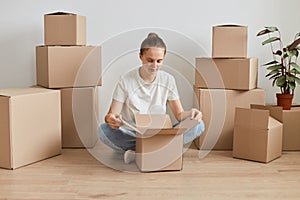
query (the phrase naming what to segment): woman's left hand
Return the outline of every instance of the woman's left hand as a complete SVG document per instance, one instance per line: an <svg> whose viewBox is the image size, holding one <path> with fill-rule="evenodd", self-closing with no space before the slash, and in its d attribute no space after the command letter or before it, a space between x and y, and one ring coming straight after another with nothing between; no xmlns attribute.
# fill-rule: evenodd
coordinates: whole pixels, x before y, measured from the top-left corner
<svg viewBox="0 0 300 200"><path fill-rule="evenodd" d="M190 110L190 118L194 120L197 120L199 123L202 119L202 112L197 109L193 108Z"/></svg>

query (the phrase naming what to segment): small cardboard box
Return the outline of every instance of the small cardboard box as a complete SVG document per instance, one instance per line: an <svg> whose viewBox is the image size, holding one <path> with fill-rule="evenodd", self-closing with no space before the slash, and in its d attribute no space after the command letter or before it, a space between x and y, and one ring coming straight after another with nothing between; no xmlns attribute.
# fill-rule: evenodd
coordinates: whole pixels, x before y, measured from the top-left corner
<svg viewBox="0 0 300 200"><path fill-rule="evenodd" d="M67 88L61 89L61 101L62 123L62 148L92 148L96 143L98 139L97 128L98 124L97 122L98 110L97 106L98 102L97 91L97 87L85 87L81 88Z"/></svg>
<svg viewBox="0 0 300 200"><path fill-rule="evenodd" d="M36 60L37 82L38 85L48 88L58 88L77 87L101 86L101 46L36 46Z"/></svg>
<svg viewBox="0 0 300 200"><path fill-rule="evenodd" d="M291 110L283 110L282 107L273 105L268 105L264 106L260 105L254 105L252 106L257 108L270 110L270 115L274 118L281 122L283 125L283 131L282 150L286 151L290 150L291 151L299 151L300 149L300 125L299 121L300 117L300 106L294 105L292 106Z"/></svg>
<svg viewBox="0 0 300 200"><path fill-rule="evenodd" d="M247 56L247 40L248 40L247 36L248 28L247 26L233 25L220 25L218 26L213 26L212 41L212 57L215 58L246 58Z"/></svg>
<svg viewBox="0 0 300 200"><path fill-rule="evenodd" d="M196 58L195 84L196 87L206 88L221 89L251 90L257 87L258 65L258 58L236 58L232 59L228 58L221 58L217 59L211 58Z"/></svg>
<svg viewBox="0 0 300 200"><path fill-rule="evenodd" d="M275 159L281 156L282 152L282 133L283 127L281 123L275 119L270 116L269 110L264 110L244 108L236 108L235 115L234 131L233 152L233 157L262 162L266 163Z"/></svg>
<svg viewBox="0 0 300 200"><path fill-rule="evenodd" d="M214 149L215 150L232 150L233 142L234 119L235 109L237 107L241 107L250 108L250 104L264 104L265 100L265 91L262 89L255 89L247 91L219 89L208 89L194 88L196 97L195 100L195 106L199 107L203 114L203 120L205 124L206 129L195 142L196 146L199 148L206 150Z"/></svg>
<svg viewBox="0 0 300 200"><path fill-rule="evenodd" d="M86 45L86 17L75 14L70 13L58 12L47 14L44 15L44 44L47 45L59 45L57 46L64 45Z"/></svg>
<svg viewBox="0 0 300 200"><path fill-rule="evenodd" d="M61 115L60 92L56 90L51 90L43 88L16 88L14 89L0 89L0 168L14 169L60 154L61 152Z"/></svg>
<svg viewBox="0 0 300 200"><path fill-rule="evenodd" d="M198 123L194 120L186 119L177 126L173 128L171 122L169 115L151 114L137 114L135 116L137 129L140 130L137 132L136 149L136 163L139 169L143 172L159 171L163 171L182 170L183 139L183 134L189 129L195 126Z"/></svg>

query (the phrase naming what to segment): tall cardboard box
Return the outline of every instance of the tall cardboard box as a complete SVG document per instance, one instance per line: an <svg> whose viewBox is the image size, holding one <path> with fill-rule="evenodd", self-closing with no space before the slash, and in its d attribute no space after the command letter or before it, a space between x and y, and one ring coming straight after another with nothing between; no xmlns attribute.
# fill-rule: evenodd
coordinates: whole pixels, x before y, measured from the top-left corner
<svg viewBox="0 0 300 200"><path fill-rule="evenodd" d="M218 150L232 150L233 142L234 119L235 109L237 107L241 107L250 108L250 104L264 104L265 100L265 91L262 89L255 89L247 91L232 90L216 89L208 89L194 88L196 97L195 100L195 106L199 107L203 114L203 120L205 124L206 129L195 142L196 146L199 148L207 150L213 149Z"/></svg>
<svg viewBox="0 0 300 200"><path fill-rule="evenodd" d="M248 28L247 26L233 25L220 25L218 26L213 26L212 35L212 57L215 58L246 58L247 56L247 52Z"/></svg>
<svg viewBox="0 0 300 200"><path fill-rule="evenodd" d="M79 45L86 45L86 16L76 15L78 14L59 12L52 13L44 15L44 44L47 45L74 45L72 46Z"/></svg>
<svg viewBox="0 0 300 200"><path fill-rule="evenodd" d="M190 128L196 125L194 120L187 119L180 125L176 127L172 128L172 124L169 115L151 114L136 114L135 117L137 129L138 129L136 143L136 163L139 169L143 172L163 171L182 170L183 138L183 133Z"/></svg>
<svg viewBox="0 0 300 200"><path fill-rule="evenodd" d="M14 89L1 89L0 92L0 165L1 168L13 169L39 161L59 154L61 153L61 115L60 92L55 90L51 90L42 88L18 88Z"/></svg>
<svg viewBox="0 0 300 200"><path fill-rule="evenodd" d="M96 143L98 139L97 128L97 121L98 111L97 106L98 102L97 91L97 87L85 87L81 88L67 88L61 89L61 99L62 121L62 148L92 148Z"/></svg>
<svg viewBox="0 0 300 200"><path fill-rule="evenodd" d="M235 58L231 59L225 58L224 59L220 58L216 59L212 58L196 58L195 84L195 87L207 88L222 89L250 90L257 87L258 65L258 58Z"/></svg>
<svg viewBox="0 0 300 200"><path fill-rule="evenodd" d="M282 135L283 125L278 121L270 116L269 110L265 110L244 108L236 108L235 113L233 151L233 157L238 158L256 161L263 162L267 163L281 156L282 152Z"/></svg>
<svg viewBox="0 0 300 200"><path fill-rule="evenodd" d="M101 86L101 46L36 46L36 60L37 82L38 85L48 88L59 88L78 87Z"/></svg>

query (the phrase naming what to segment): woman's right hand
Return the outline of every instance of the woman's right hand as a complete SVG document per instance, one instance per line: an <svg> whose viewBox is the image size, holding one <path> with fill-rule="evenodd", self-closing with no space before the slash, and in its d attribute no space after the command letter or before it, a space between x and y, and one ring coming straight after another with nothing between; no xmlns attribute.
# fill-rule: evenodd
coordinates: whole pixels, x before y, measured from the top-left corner
<svg viewBox="0 0 300 200"><path fill-rule="evenodd" d="M121 115L119 114L108 113L105 117L105 122L113 129L117 129L121 126L124 125L122 121Z"/></svg>

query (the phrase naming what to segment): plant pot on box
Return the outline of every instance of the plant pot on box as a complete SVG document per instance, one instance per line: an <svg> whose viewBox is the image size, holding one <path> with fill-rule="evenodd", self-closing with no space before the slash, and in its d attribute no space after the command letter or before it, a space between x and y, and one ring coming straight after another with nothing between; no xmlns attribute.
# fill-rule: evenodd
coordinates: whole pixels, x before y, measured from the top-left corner
<svg viewBox="0 0 300 200"><path fill-rule="evenodd" d="M277 104L278 106L282 106L284 110L290 110L291 108L292 103L293 99L293 96L295 95L291 94L284 94L278 93L276 94L277 100Z"/></svg>
<svg viewBox="0 0 300 200"><path fill-rule="evenodd" d="M288 45L284 47L281 37L281 33L277 27L266 27L256 35L258 36L268 35L268 38L262 42L262 45L270 44L271 48L271 52L273 57L273 60L263 65L269 70L269 73L265 76L272 80L272 85L280 88L281 94L276 94L277 98L277 103L279 106L283 106L283 109L290 110L292 103L293 96L296 84L300 84L300 67L297 63L297 59L299 55L300 51L300 31L296 34L293 41ZM284 104L287 103L288 105Z"/></svg>

